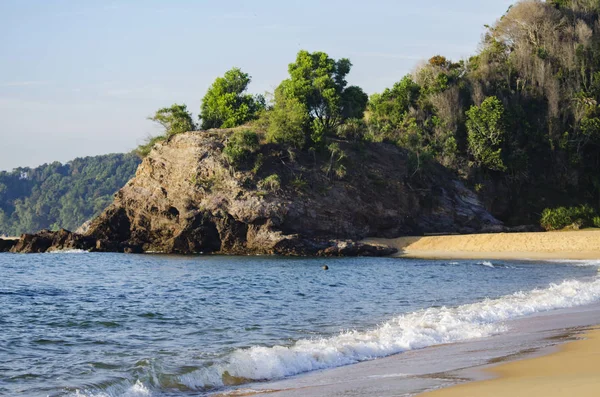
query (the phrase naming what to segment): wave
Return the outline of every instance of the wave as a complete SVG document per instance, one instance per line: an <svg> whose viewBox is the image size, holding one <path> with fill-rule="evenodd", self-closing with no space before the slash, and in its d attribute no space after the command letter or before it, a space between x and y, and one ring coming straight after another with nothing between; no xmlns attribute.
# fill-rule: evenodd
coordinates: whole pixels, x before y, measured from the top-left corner
<svg viewBox="0 0 600 397"><path fill-rule="evenodd" d="M274 380L311 371L332 368L356 363L435 345L491 336L507 330L506 321L512 319L541 312L584 305L600 301L600 276L590 281L569 280L558 284L550 284L547 288L517 293L494 299L489 299L456 307L430 308L398 316L374 329L363 332L347 331L328 338L299 340L291 346L254 347L234 351L224 361L207 366L182 375L155 376L163 371L159 368L151 368L152 376L122 381L108 387L77 390L71 397L138 397L151 396L153 390L169 389L175 386L180 390L201 391L259 381Z"/></svg>
<svg viewBox="0 0 600 397"><path fill-rule="evenodd" d="M488 261L482 261L484 262L479 262L478 265L480 265L491 268L495 268L494 264Z"/></svg>
<svg viewBox="0 0 600 397"><path fill-rule="evenodd" d="M77 390L73 393L68 396L70 397L117 397L115 396L124 397L144 397L151 396L152 394L149 388L140 381L138 379L133 385L116 385L109 387L107 391L87 390Z"/></svg>
<svg viewBox="0 0 600 397"><path fill-rule="evenodd" d="M495 299L486 299L479 302L452 308L431 308L399 316L375 329L366 332L348 331L329 338L301 340L290 346L254 347L233 352L225 362L209 366L179 377L180 383L192 389L202 390L257 381L277 379L306 372L342 366L434 345L490 336L507 330L504 321L534 313L589 304L600 300L600 277L592 281L565 281L560 284L551 284L548 288L522 292Z"/></svg>
<svg viewBox="0 0 600 397"><path fill-rule="evenodd" d="M90 252L85 250L79 249L66 249L62 250L57 250L47 252L50 254L81 254L88 253Z"/></svg>

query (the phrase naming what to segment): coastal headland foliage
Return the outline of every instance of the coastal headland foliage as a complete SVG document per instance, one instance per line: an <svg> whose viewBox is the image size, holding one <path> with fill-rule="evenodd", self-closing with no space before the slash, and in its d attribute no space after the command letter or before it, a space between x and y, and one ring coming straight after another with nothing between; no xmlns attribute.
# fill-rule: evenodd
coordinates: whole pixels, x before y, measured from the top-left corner
<svg viewBox="0 0 600 397"><path fill-rule="evenodd" d="M539 224L543 211L548 208L542 225L549 230L575 224L581 226L600 226L597 210L600 206L600 93L600 2L586 0L528 0L515 3L496 23L487 28L477 54L467 59L455 61L437 54L382 92L367 96L360 87L348 85L347 78L352 65L349 59L332 59L325 53L300 51L295 61L289 65L289 75L267 99L245 93L251 80L248 74L234 68L218 79L205 96L200 114L202 127L225 128L245 124L270 142L305 151L327 151L335 158L339 140L359 142L389 142L408 150L410 174L426 172L430 163L435 162L449 169L475 191L493 215L509 225ZM591 211L578 216L579 206L587 206Z"/></svg>

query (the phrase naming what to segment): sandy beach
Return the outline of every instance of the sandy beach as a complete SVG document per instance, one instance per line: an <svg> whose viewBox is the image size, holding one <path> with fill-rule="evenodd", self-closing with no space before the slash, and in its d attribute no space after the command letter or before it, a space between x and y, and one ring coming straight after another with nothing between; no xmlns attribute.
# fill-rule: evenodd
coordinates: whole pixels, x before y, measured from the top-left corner
<svg viewBox="0 0 600 397"><path fill-rule="evenodd" d="M584 230L580 231L526 233L508 233L436 236L413 237L403 237L394 239L368 238L365 242L384 244L398 249L397 257L456 259L555 259L600 259L600 230Z"/></svg>
<svg viewBox="0 0 600 397"><path fill-rule="evenodd" d="M600 386L600 330L596 329L584 335L584 339L568 343L560 347L558 352L548 355L504 364L490 370L499 378L489 380L465 384L419 395L426 397L464 397L475 396L482 397L509 396L513 397L526 396L544 396L549 397L570 395L580 397L599 396Z"/></svg>

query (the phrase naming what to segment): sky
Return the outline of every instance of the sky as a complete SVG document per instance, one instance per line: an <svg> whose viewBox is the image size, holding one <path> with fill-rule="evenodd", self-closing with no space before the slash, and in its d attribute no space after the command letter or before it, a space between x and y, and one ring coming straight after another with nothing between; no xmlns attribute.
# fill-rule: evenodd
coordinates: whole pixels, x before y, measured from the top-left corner
<svg viewBox="0 0 600 397"><path fill-rule="evenodd" d="M301 49L326 52L333 58L349 58L354 65L348 77L349 84L361 86L368 94L383 91L433 55L440 54L456 61L476 53L486 24L493 24L508 8L514 0L464 0L452 2L445 0L371 0L367 1L337 0L218 0L0 0L0 171L20 166L35 166L55 161L66 162L76 157L130 151L150 136L162 131L147 118L160 108L184 102L197 118L201 99L216 77L235 66L252 76L250 93L271 92L287 75L287 66Z"/></svg>

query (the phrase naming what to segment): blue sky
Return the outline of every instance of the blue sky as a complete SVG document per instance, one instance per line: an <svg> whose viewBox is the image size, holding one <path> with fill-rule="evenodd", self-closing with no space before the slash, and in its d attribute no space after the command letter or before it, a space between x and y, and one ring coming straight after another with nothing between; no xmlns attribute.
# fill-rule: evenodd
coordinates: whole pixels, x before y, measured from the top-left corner
<svg viewBox="0 0 600 397"><path fill-rule="evenodd" d="M271 91L287 75L287 67L299 50L324 51L334 58L349 57L354 65L348 82L361 86L369 94L383 90L411 71L421 62L438 53L457 61L476 52L485 24L491 24L505 12L514 0L466 0L455 2L444 0L297 1L253 0L197 1L187 0L0 0L0 171L19 166L33 166L57 160L64 162L76 157L132 150L149 135L161 132L148 118L157 108L183 102L197 116L201 98L215 78L236 65L253 77L249 91L256 93Z"/></svg>

